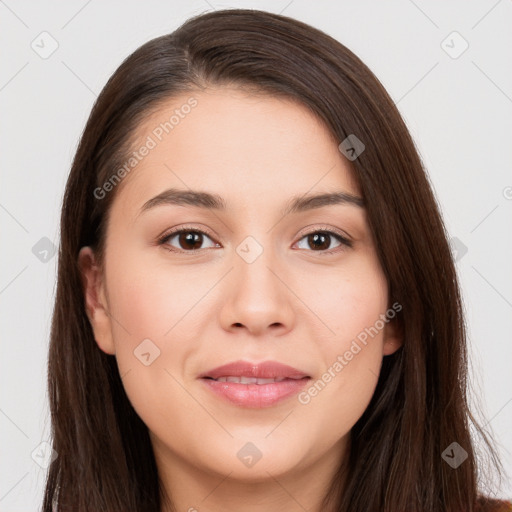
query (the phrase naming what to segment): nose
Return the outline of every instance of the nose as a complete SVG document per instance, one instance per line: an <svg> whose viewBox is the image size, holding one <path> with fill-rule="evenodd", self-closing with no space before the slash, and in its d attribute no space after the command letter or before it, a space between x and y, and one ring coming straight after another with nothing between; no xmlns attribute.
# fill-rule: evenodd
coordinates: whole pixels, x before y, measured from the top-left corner
<svg viewBox="0 0 512 512"><path fill-rule="evenodd" d="M286 284L287 274L277 262L271 258L270 251L265 250L255 261L249 263L237 255L234 256L234 267L227 277L228 281L223 291L223 297L224 301L220 313L220 323L225 330L233 332L244 330L254 336L281 336L292 330L296 318L292 302L295 297Z"/></svg>

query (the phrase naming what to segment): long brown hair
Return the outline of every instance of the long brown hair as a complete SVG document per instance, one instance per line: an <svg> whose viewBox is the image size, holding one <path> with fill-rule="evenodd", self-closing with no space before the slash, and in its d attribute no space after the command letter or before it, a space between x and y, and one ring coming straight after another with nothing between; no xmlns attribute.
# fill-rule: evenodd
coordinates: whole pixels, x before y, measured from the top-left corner
<svg viewBox="0 0 512 512"><path fill-rule="evenodd" d="M320 118L339 144L352 134L365 144L365 150L350 164L362 192L379 258L389 286L389 300L403 305L400 320L405 345L392 355L385 357L375 393L366 411L352 429L347 480L336 474L323 508L341 512L456 512L477 510L479 476L475 441L470 436L472 426L495 461L496 456L483 430L476 423L468 408L466 335L457 277L440 213L417 151L399 112L379 81L358 57L329 35L291 18L262 11L237 9L212 12L190 19L175 32L149 41L128 57L113 74L96 101L80 141L66 187L62 210L57 291L51 334L48 377L53 446L58 455L49 468L43 511L143 512L161 510L163 492L146 426L135 412L126 396L114 356L105 354L97 347L85 309L82 283L77 261L80 247L90 245L102 256L107 216L116 190L99 199L95 193L126 160L138 124L162 103L183 92L214 85L234 84L271 95L295 99ZM441 455L455 441L469 456L456 468L452 468Z"/></svg>

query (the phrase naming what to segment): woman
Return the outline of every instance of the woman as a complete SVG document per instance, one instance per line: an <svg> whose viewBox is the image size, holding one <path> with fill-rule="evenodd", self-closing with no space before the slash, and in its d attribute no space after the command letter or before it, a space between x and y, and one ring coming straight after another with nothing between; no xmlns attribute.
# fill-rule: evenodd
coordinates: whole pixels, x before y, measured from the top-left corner
<svg viewBox="0 0 512 512"><path fill-rule="evenodd" d="M469 422L494 454L485 434L475 423L467 407L465 334L457 279L441 217L414 144L396 108L376 77L352 52L322 32L287 17L256 11L229 9L192 18L172 34L149 41L126 59L108 82L93 108L71 168L62 211L58 282L49 359L49 384L55 458L49 470L44 511L303 510L417 512L504 510L510 505L480 496L476 447L470 436Z"/></svg>

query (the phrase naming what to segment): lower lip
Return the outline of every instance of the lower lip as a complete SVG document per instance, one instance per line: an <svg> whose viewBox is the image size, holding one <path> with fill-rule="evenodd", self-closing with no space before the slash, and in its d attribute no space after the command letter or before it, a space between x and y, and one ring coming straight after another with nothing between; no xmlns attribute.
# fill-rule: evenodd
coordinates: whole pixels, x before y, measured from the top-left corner
<svg viewBox="0 0 512 512"><path fill-rule="evenodd" d="M253 408L260 408L269 407L291 396L298 394L310 379L309 378L297 379L286 379L284 381L260 385L256 384L245 384L229 382L221 382L210 379L203 378L202 380L207 386L212 391L219 396L221 396L237 406Z"/></svg>

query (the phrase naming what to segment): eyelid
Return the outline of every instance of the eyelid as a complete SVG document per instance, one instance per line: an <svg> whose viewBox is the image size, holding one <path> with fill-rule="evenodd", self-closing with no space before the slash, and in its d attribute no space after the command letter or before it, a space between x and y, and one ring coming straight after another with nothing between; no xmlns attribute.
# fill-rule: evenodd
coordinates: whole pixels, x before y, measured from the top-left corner
<svg viewBox="0 0 512 512"><path fill-rule="evenodd" d="M311 225L304 228L297 234L298 240L302 239L303 237L313 233L322 232L330 234L334 234L341 238L341 241L350 247L354 246L353 245L353 241L351 237L347 233L332 226L328 225ZM326 251L318 251L321 252L328 252Z"/></svg>

